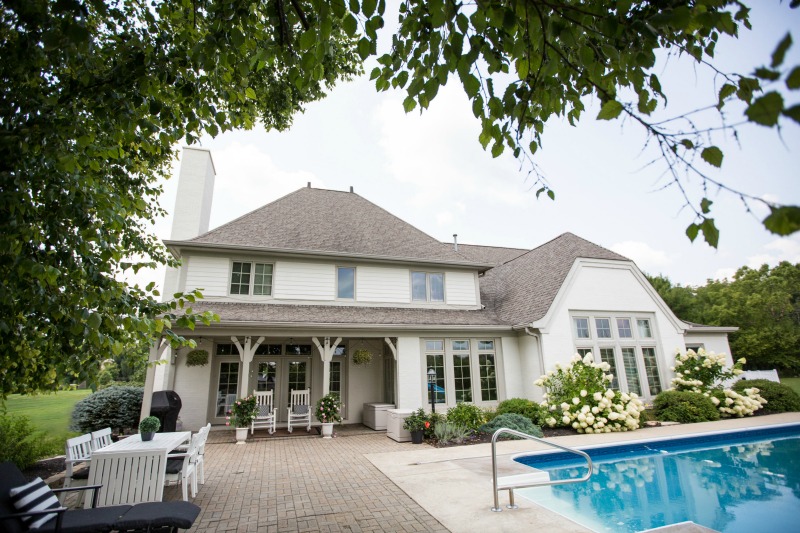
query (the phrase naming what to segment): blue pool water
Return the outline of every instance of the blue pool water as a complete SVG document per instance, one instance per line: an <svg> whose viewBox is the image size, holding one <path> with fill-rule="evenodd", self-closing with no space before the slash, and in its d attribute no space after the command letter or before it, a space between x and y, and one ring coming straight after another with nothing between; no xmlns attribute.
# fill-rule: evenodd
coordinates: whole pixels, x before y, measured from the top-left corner
<svg viewBox="0 0 800 533"><path fill-rule="evenodd" d="M582 483L518 490L518 494L596 531L633 532L689 521L726 533L776 532L800 532L800 424L709 435L590 449L584 449L592 458L595 470L590 480ZM554 453L520 457L517 461L549 472L551 479L564 479L583 476L587 468L571 454Z"/></svg>

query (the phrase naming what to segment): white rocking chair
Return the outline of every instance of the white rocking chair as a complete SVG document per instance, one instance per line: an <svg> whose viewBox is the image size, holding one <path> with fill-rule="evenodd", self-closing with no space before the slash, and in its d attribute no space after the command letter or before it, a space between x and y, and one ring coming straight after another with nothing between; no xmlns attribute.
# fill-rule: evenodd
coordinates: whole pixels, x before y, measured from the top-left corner
<svg viewBox="0 0 800 533"><path fill-rule="evenodd" d="M254 391L253 393L256 399L256 409L257 407L256 417L252 420L250 428L252 436L255 428L260 428L264 427L268 429L269 434L273 434L276 428L277 408L274 408L273 395L273 391Z"/></svg>
<svg viewBox="0 0 800 533"><path fill-rule="evenodd" d="M290 403L288 408L287 429L291 434L293 424L300 427L305 422L307 432L310 432L311 422L310 395L310 388L303 390L291 390L290 395Z"/></svg>

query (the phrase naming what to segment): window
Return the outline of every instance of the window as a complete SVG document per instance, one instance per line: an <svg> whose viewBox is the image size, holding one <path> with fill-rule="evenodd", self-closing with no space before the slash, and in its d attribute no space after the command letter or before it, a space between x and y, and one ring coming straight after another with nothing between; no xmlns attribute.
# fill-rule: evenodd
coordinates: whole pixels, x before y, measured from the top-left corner
<svg viewBox="0 0 800 533"><path fill-rule="evenodd" d="M411 278L412 300L424 302L444 302L444 273L411 272Z"/></svg>
<svg viewBox="0 0 800 533"><path fill-rule="evenodd" d="M277 374L277 364L275 361L259 362L258 365L257 391L274 391Z"/></svg>
<svg viewBox="0 0 800 533"><path fill-rule="evenodd" d="M341 400L342 398L342 365L341 361L330 361L329 388L329 392Z"/></svg>
<svg viewBox="0 0 800 533"><path fill-rule="evenodd" d="M652 334L650 326L650 321L647 319L637 319L638 333L639 331L639 337L645 339L652 338Z"/></svg>
<svg viewBox="0 0 800 533"><path fill-rule="evenodd" d="M588 318L584 318L574 318L575 332L577 338L582 339L590 339L589 322Z"/></svg>
<svg viewBox="0 0 800 533"><path fill-rule="evenodd" d="M662 389L658 369L655 348L649 347L642 347L642 353L646 377L650 393L653 396L657 395Z"/></svg>
<svg viewBox="0 0 800 533"><path fill-rule="evenodd" d="M612 336L610 322L608 318L596 318L595 321L596 329L598 338L611 338Z"/></svg>
<svg viewBox="0 0 800 533"><path fill-rule="evenodd" d="M616 365L616 361L614 348L600 348L600 360L605 363L609 364L610 368L609 372L613 377L611 384L611 388L618 389L619 387L619 382Z"/></svg>
<svg viewBox="0 0 800 533"><path fill-rule="evenodd" d="M642 394L636 359L635 348L630 347L622 348L622 356L627 384L628 392L632 392L638 395Z"/></svg>
<svg viewBox="0 0 800 533"><path fill-rule="evenodd" d="M472 402L472 388L470 366L470 358L469 341L453 341L452 345L453 349L453 353L452 357L453 363L453 370L455 390L455 397L456 403L467 402Z"/></svg>
<svg viewBox="0 0 800 533"><path fill-rule="evenodd" d="M494 349L494 341L479 341L478 346L479 351L478 356L481 396L482 401L497 401L496 364Z"/></svg>
<svg viewBox="0 0 800 533"><path fill-rule="evenodd" d="M256 295L271 295L273 271L273 265L262 263L238 262L234 261L232 264L230 288L230 294L247 295L251 294Z"/></svg>
<svg viewBox="0 0 800 533"><path fill-rule="evenodd" d="M618 333L620 338L632 338L631 323L630 319L626 318L618 318L617 323Z"/></svg>
<svg viewBox="0 0 800 533"><path fill-rule="evenodd" d="M435 371L436 375L433 385L428 384L428 392L427 397L429 405L431 402L431 396L433 393L434 403L446 403L445 377L444 356L444 352L428 352L426 355L426 371L431 368ZM433 345L443 346L443 341L434 341Z"/></svg>
<svg viewBox="0 0 800 533"><path fill-rule="evenodd" d="M275 355L282 355L282 345L278 344L261 344L256 348L255 355L268 355L266 356Z"/></svg>
<svg viewBox="0 0 800 533"><path fill-rule="evenodd" d="M355 299L355 267L337 267L337 298L342 299Z"/></svg>

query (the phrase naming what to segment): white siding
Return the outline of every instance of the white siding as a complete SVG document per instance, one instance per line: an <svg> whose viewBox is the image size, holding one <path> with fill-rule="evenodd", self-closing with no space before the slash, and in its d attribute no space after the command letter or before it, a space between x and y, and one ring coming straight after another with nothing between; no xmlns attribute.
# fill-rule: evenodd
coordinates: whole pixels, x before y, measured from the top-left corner
<svg viewBox="0 0 800 533"><path fill-rule="evenodd" d="M186 276L185 290L188 291L198 288L202 288L204 296L211 297L226 296L228 292L229 271L230 263L229 259L225 257L203 256L191 256L183 260L185 264L183 268L187 269Z"/></svg>
<svg viewBox="0 0 800 533"><path fill-rule="evenodd" d="M410 303L410 273L409 269L369 266L358 266L356 276L356 297L358 302L405 303Z"/></svg>
<svg viewBox="0 0 800 533"><path fill-rule="evenodd" d="M304 263L296 262L278 261L275 267L273 296L278 299L313 300L335 300L335 264Z"/></svg>
<svg viewBox="0 0 800 533"><path fill-rule="evenodd" d="M202 366L186 367L186 355L192 349L184 348L179 350L176 365L172 366L174 373L174 382L171 388L176 391L181 398L182 405L179 417L183 425L184 430L196 431L208 422L207 416L209 397L209 387L213 364L213 357L209 354L209 363ZM210 342L203 342L198 345L198 349L204 349L211 353L214 345Z"/></svg>
<svg viewBox="0 0 800 533"><path fill-rule="evenodd" d="M455 305L477 305L475 274L471 272L451 272L445 273L446 293L447 304Z"/></svg>

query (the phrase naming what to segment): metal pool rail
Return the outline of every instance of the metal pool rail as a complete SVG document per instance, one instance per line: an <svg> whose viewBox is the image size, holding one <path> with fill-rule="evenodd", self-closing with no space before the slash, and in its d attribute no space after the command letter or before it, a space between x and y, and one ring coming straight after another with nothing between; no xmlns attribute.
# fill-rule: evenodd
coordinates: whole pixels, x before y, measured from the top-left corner
<svg viewBox="0 0 800 533"><path fill-rule="evenodd" d="M518 488L525 488L538 486L557 485L587 481L592 476L593 468L590 456L582 451L559 445L531 435L507 428L501 428L494 432L492 439L492 459L494 506L490 510L501 513L502 509L499 505L499 490L509 490L509 502L508 509L514 509L518 507L514 502L514 496L513 489ZM540 473L510 475L498 478L497 467L496 440L503 433L511 434L523 438L536 441L549 446L582 456L588 463L588 471L586 475L579 478L553 481L549 480L542 482Z"/></svg>

